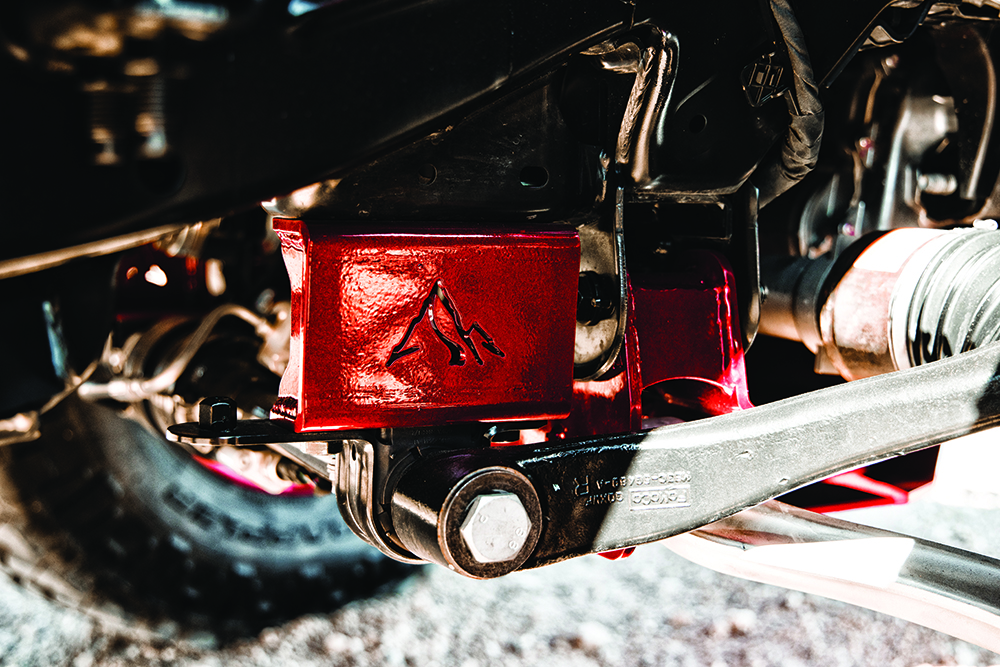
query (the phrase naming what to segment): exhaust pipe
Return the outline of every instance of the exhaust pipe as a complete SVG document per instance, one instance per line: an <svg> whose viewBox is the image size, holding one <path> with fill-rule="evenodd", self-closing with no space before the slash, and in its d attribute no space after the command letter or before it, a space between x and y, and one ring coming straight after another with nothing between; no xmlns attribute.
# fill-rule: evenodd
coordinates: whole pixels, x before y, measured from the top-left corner
<svg viewBox="0 0 1000 667"><path fill-rule="evenodd" d="M729 575L819 595L885 613L952 635L993 651L1000 652L1000 560L908 536L856 524L802 510L776 501L771 501L663 542L675 553L698 564Z"/></svg>

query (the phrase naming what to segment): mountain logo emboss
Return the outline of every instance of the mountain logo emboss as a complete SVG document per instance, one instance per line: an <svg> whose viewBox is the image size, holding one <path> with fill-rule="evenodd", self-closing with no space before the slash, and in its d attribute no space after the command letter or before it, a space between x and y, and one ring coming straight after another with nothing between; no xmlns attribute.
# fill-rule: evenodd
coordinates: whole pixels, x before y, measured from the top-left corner
<svg viewBox="0 0 1000 667"><path fill-rule="evenodd" d="M504 359L505 355L492 338L478 322L474 322L466 329L462 323L462 319L454 300L438 279L434 284L416 316L411 320L401 340L394 346L386 363L387 368L400 359L420 351L422 346L416 344L408 346L419 323L426 318L435 335L450 352L449 366L463 366L466 362L466 348L479 365L483 365L484 361L472 336L473 333L478 334L482 348L500 358ZM442 331L435 314L434 302L439 302L452 322L460 340L456 342Z"/></svg>

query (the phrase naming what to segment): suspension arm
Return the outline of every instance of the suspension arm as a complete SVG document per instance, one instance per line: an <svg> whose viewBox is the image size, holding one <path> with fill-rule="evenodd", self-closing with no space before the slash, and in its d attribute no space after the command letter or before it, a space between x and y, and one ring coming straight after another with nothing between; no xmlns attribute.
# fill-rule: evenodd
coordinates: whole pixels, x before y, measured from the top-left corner
<svg viewBox="0 0 1000 667"><path fill-rule="evenodd" d="M588 439L555 446L527 446L451 451L423 459L403 473L391 496L393 531L407 550L477 578L544 565L583 554L613 550L655 541L699 527L828 476L897 456L995 425L1000 417L1000 345L995 344L951 359L814 392L750 410L644 432ZM524 523L511 522L477 537L468 526L478 496L517 497L529 518L541 517L523 537ZM465 548L476 540L507 540L512 546L524 542L509 560L483 563Z"/></svg>
<svg viewBox="0 0 1000 667"><path fill-rule="evenodd" d="M590 553L627 548L691 531L820 479L991 427L1000 421L1000 342L942 361L817 391L741 412L641 432L538 445L484 447L488 440L463 427L453 434L423 428L418 437L391 430L295 434L272 422L239 422L230 429L205 428L211 420L171 427L171 439L212 444L300 444L301 440L326 441L339 458L331 468L343 515L361 536L393 557L434 561L473 578L489 578Z"/></svg>

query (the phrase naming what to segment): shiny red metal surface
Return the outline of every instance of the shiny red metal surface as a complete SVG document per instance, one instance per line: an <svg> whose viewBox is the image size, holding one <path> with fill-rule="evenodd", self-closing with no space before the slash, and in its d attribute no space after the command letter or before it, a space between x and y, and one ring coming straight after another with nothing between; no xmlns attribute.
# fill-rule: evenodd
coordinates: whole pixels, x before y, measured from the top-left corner
<svg viewBox="0 0 1000 667"><path fill-rule="evenodd" d="M629 557L635 551L635 547L630 547L604 552L600 552L597 554L609 560L617 560Z"/></svg>
<svg viewBox="0 0 1000 667"><path fill-rule="evenodd" d="M622 433L640 430L642 421L641 406L641 388L639 378L639 359L634 327L629 323L620 355L608 373L600 379L585 382L577 381L573 383L572 410L568 418L551 424L550 439L561 439L611 433Z"/></svg>
<svg viewBox="0 0 1000 667"><path fill-rule="evenodd" d="M665 422L664 404L711 415L750 408L732 272L723 256L703 249L672 253L669 264L656 272L630 274L628 325L622 351L612 369L598 381L571 380L580 243L573 231L452 229L423 230L379 229L275 220L293 289L291 359L273 415L293 421L298 431L350 428L423 426L467 421L546 420L546 426L526 432L532 442L636 430ZM880 479L863 470L841 475L798 492L809 493L796 503L822 511L905 501L908 490L927 481ZM838 489L856 494L848 498L832 492Z"/></svg>
<svg viewBox="0 0 1000 667"><path fill-rule="evenodd" d="M821 513L832 512L872 506L907 503L912 492L933 481L937 456L937 446L915 453L830 477L820 483L799 489L782 497L781 501Z"/></svg>
<svg viewBox="0 0 1000 667"><path fill-rule="evenodd" d="M564 417L569 411L572 381L575 310L579 265L579 242L575 231L551 229L380 229L274 220L292 283L292 354L273 412L274 417L293 420L297 431L351 428L422 426L458 421L534 420Z"/></svg>
<svg viewBox="0 0 1000 667"><path fill-rule="evenodd" d="M692 250L674 257L668 271L631 276L634 317L640 359L642 390L673 380L670 385L661 386L668 397L710 414L720 414L752 407L749 398L736 302L734 275L723 256L710 251Z"/></svg>
<svg viewBox="0 0 1000 667"><path fill-rule="evenodd" d="M653 274L630 274L628 326L622 353L609 373L599 380L573 383L573 408L569 417L552 425L549 437L558 439L639 430L645 418L660 417L653 406L643 404L644 390L658 393L667 404L675 404L703 414L719 414L752 407L749 399L736 303L733 274L724 257L711 251L693 250L672 254L668 268Z"/></svg>

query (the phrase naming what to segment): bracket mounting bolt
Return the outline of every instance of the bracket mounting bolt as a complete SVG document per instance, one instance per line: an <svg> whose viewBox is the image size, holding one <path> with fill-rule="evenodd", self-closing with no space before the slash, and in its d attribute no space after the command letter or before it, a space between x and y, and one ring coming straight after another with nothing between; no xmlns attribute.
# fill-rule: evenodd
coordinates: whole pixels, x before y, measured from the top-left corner
<svg viewBox="0 0 1000 667"><path fill-rule="evenodd" d="M237 419L237 407L235 401L228 397L215 396L205 398L198 404L199 427L216 432L226 432L231 431L236 427Z"/></svg>
<svg viewBox="0 0 1000 667"><path fill-rule="evenodd" d="M473 556L479 563L492 563L513 560L519 553L526 542L531 528L531 524L528 514L519 497L513 493L498 491L477 496L469 506L468 513L459 531Z"/></svg>

